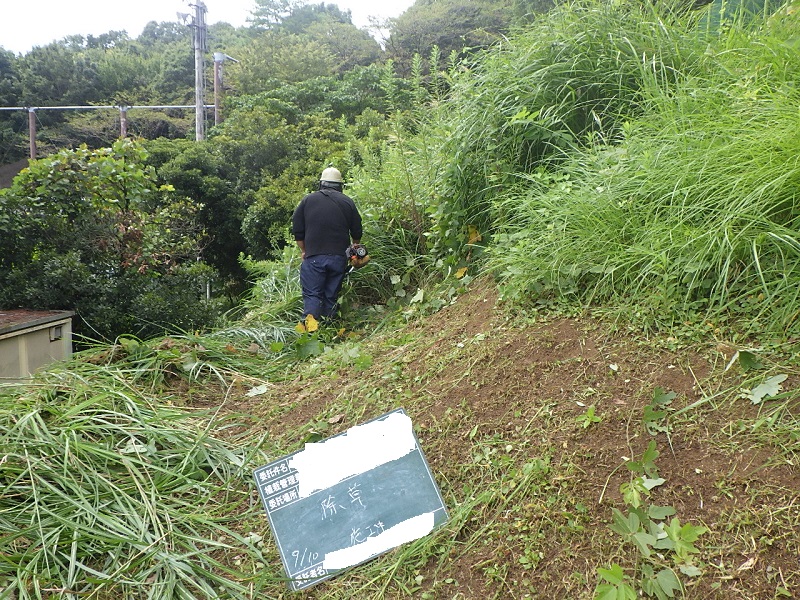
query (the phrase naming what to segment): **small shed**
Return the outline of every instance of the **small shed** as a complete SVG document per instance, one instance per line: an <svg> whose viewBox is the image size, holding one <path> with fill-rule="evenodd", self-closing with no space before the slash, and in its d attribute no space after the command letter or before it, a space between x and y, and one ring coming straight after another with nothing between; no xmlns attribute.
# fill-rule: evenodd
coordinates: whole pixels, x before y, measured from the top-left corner
<svg viewBox="0 0 800 600"><path fill-rule="evenodd" d="M49 363L69 358L72 353L72 318L75 313L71 311L41 311L22 309L0 310L0 381L19 381L29 377L39 368Z"/></svg>

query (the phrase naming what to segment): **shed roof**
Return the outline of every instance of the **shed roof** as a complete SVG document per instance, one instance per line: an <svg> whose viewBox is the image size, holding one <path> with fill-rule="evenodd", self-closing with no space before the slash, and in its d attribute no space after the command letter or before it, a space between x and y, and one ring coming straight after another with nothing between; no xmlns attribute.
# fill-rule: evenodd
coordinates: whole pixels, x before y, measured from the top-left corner
<svg viewBox="0 0 800 600"><path fill-rule="evenodd" d="M35 327L53 322L62 321L70 318L75 315L74 311L58 311L50 310L42 311L23 309L13 309L11 310L0 310L0 335Z"/></svg>

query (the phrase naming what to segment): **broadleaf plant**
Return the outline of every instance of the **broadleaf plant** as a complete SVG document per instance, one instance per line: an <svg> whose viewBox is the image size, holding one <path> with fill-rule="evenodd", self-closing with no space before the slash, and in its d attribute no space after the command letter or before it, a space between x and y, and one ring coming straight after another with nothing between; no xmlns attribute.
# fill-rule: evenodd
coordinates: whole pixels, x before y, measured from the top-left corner
<svg viewBox="0 0 800 600"><path fill-rule="evenodd" d="M667 482L659 476L655 461L659 454L655 442L651 440L640 459L626 461L626 465L633 474L638 475L620 486L624 502L631 508L626 513L613 507L610 528L636 549L635 571L638 575L639 589L642 595L660 600L668 600L683 593L683 586L675 570L666 561L674 562L681 574L692 577L702 574L700 566L694 563L694 555L701 552L694 544L708 528L680 522L672 506L647 505L645 501L651 490ZM638 598L635 588L633 596L629 596L629 589L633 589L628 581L638 578L629 576L616 563L609 569L596 569L602 581L595 588L595 598ZM671 400L666 394L660 398ZM665 521L672 516L671 522Z"/></svg>

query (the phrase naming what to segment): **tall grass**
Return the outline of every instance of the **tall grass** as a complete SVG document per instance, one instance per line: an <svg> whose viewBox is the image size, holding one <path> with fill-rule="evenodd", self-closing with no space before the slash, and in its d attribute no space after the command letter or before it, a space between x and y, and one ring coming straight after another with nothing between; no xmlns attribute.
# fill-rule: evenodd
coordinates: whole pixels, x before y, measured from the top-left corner
<svg viewBox="0 0 800 600"><path fill-rule="evenodd" d="M442 238L431 233L446 215L440 192L448 162L442 154L442 143L448 134L431 117L442 99L447 76L440 70L446 68L435 47L426 60L418 56L413 61L411 79L407 81L397 78L390 63L386 67L382 83L392 108L392 113L379 130L386 140L383 144L363 154L362 163L351 171L355 183L348 189L361 209L365 226L364 240L370 252L371 260L369 266L351 277L352 288L359 297L372 302L389 303L400 298L397 293L412 292L436 277L437 261L456 261L450 250L440 246ZM415 102L407 102L410 95Z"/></svg>
<svg viewBox="0 0 800 600"><path fill-rule="evenodd" d="M745 314L755 330L797 331L800 278L800 238L798 231L800 176L800 98L795 81L800 64L796 53L787 52L786 39L767 30L754 34L739 30L719 39L704 52L702 76L686 72L674 86L649 88L646 111L626 122L620 143L573 151L558 176L543 171L519 176L522 183L497 203L500 213L513 216L502 240L504 249L495 255L494 264L512 295L521 296L533 292L571 293L587 300L636 301L652 319L669 321L699 310L711 318ZM780 31L786 24L778 20L772 25Z"/></svg>
<svg viewBox="0 0 800 600"><path fill-rule="evenodd" d="M226 553L246 549L246 542L227 525L247 510L246 467L257 445L239 452L213 436L214 416L170 407L159 398L145 396L115 369L84 363L64 371L53 371L33 385L0 389L0 531L0 579L3 597L26 598L176 598L245 597L249 575L232 570L222 558Z"/></svg>
<svg viewBox="0 0 800 600"><path fill-rule="evenodd" d="M449 212L466 212L466 219L485 231L491 229L491 198L513 182L515 173L531 171L538 166L560 160L567 148L616 139L625 119L641 113L648 96L642 93L645 88L671 85L681 73L694 71L707 44L665 21L651 5L615 4L590 0L561 5L517 35L487 53L459 78L444 117L451 131L444 154L449 157L448 190L443 193L450 199Z"/></svg>
<svg viewBox="0 0 800 600"><path fill-rule="evenodd" d="M282 261L257 261L247 258L240 259L253 284L247 295L236 309L226 316L225 320L211 337L217 339L248 340L263 348L269 348L272 343L285 341L296 336L293 326L301 316L302 302L299 274L300 257L295 245L285 247Z"/></svg>

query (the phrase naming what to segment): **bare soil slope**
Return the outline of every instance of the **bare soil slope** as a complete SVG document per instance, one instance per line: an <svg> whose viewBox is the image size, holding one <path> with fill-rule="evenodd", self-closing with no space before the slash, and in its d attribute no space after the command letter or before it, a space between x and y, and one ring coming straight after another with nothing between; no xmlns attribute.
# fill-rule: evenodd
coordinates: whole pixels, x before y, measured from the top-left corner
<svg viewBox="0 0 800 600"><path fill-rule="evenodd" d="M393 335L363 339L361 348L372 353L374 364L362 371L328 360L265 396L241 400L237 408L256 415L280 446L297 448L303 435L313 430L328 436L402 405L412 417L422 446L450 507L475 503L465 520L453 525L442 557L408 571L408 589L415 598L591 598L598 580L596 569L616 562L639 581L634 546L609 528L613 507L627 511L619 487L633 478L625 460L641 458L652 439L661 453L654 462L664 482L644 502L674 508L680 522L709 528L698 540L693 561L703 575L682 578L687 598L762 599L800 595L800 472L796 465L799 432L779 425L798 404L796 396L771 424L762 421L770 406L735 397L744 375L737 367L725 371L731 349L712 340L686 348L673 339L647 339L591 318L550 317L526 322L509 317L499 306L492 286L477 287L449 307ZM652 406L656 387L676 395L665 408L674 417L657 421L661 430L647 431L643 421L645 407ZM356 571L308 591L307 597L325 597L340 580L359 577ZM798 389L798 377L791 373L783 389ZM678 410L699 403L676 417Z"/></svg>

